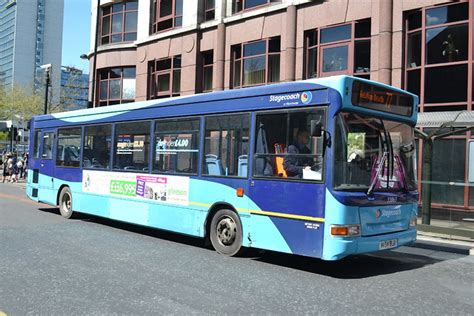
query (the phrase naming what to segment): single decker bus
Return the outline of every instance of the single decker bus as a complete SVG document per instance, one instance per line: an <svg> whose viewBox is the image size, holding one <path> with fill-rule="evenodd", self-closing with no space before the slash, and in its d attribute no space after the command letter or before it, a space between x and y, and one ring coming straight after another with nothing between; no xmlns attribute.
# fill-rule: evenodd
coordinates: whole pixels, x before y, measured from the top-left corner
<svg viewBox="0 0 474 316"><path fill-rule="evenodd" d="M30 160L26 193L32 200L58 206L62 216L69 218L75 211L144 226L205 238L221 254L232 256L249 247L332 260L337 260L350 255L391 249L414 242L416 238L417 194L414 128L417 117L418 96L396 88L376 82L349 76L332 77L125 104L53 114L35 116L30 123Z"/></svg>

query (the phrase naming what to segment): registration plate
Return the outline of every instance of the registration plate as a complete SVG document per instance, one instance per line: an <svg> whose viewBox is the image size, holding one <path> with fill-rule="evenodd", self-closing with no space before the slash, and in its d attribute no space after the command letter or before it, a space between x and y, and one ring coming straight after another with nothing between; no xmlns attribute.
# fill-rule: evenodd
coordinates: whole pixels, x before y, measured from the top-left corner
<svg viewBox="0 0 474 316"><path fill-rule="evenodd" d="M379 250L383 250L397 247L397 239L393 239L391 240L380 241L379 243Z"/></svg>

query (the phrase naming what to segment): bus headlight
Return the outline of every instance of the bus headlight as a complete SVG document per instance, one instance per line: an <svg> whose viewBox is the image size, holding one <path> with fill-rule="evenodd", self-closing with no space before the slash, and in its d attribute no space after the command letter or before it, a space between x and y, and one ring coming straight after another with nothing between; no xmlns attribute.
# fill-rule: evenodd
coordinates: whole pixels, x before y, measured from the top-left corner
<svg viewBox="0 0 474 316"><path fill-rule="evenodd" d="M411 217L410 223L410 227L415 227L417 223L417 217L413 217L412 219Z"/></svg>
<svg viewBox="0 0 474 316"><path fill-rule="evenodd" d="M331 225L331 235L336 236L359 236L360 234L360 225L354 224L356 225Z"/></svg>

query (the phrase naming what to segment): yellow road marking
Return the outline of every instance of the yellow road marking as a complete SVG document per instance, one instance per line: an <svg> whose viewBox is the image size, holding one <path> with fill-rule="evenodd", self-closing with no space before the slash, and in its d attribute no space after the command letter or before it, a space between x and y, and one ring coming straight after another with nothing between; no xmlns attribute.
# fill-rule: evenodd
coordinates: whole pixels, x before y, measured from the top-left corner
<svg viewBox="0 0 474 316"><path fill-rule="evenodd" d="M6 316L8 315L0 310L0 316Z"/></svg>
<svg viewBox="0 0 474 316"><path fill-rule="evenodd" d="M298 215L285 213L281 213L266 211L254 210L250 210L239 208L236 210L240 213L247 213L259 215L265 215L269 216L286 218L302 220L320 222L325 222L324 218L315 217L309 216ZM189 204L198 206L209 207L212 205L210 204L203 203L197 202L189 202Z"/></svg>
<svg viewBox="0 0 474 316"><path fill-rule="evenodd" d="M34 201L27 198L20 197L15 195L0 193L0 199L7 199L14 200L18 202L24 203L26 204L39 205L39 203ZM0 314L0 316L4 316L2 315Z"/></svg>

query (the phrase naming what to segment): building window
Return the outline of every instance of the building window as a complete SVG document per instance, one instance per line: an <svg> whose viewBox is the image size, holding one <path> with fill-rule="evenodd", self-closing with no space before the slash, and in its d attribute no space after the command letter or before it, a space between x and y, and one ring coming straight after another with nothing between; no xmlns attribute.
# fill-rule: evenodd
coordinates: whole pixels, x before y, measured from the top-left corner
<svg viewBox="0 0 474 316"><path fill-rule="evenodd" d="M102 69L98 71L98 92L99 106L114 105L124 103L133 102L135 98L135 82L136 80L135 67L120 67L118 68Z"/></svg>
<svg viewBox="0 0 474 316"><path fill-rule="evenodd" d="M101 19L100 42L102 45L106 44L128 42L135 41L137 37L137 26L138 4L138 0L130 0L112 4L101 8Z"/></svg>
<svg viewBox="0 0 474 316"><path fill-rule="evenodd" d="M204 0L204 20L207 21L214 20L215 18L215 0Z"/></svg>
<svg viewBox="0 0 474 316"><path fill-rule="evenodd" d="M211 49L210 51L202 52L202 68L203 66L202 75L203 75L202 82L202 92L209 92L213 90L213 52Z"/></svg>
<svg viewBox="0 0 474 316"><path fill-rule="evenodd" d="M153 0L152 9L152 14L151 33L156 33L178 27L182 26L183 6L183 0Z"/></svg>
<svg viewBox="0 0 474 316"><path fill-rule="evenodd" d="M406 13L404 22L405 36L405 57L404 88L420 97L419 112L437 112L471 110L473 100L469 99L472 89L468 84L472 78L472 74L469 70L472 65L472 59L469 55L469 30L472 26L469 21L469 3L465 2L433 7L429 7ZM435 207L448 207L452 206L468 208L474 207L474 202L470 199L474 192L470 186L467 191L465 185L459 185L467 182L466 175L466 148L470 138L469 134L462 133L443 139L438 139L433 144L433 168L432 201ZM425 128L424 132L430 132L430 128ZM420 167L422 159L419 159Z"/></svg>
<svg viewBox="0 0 474 316"><path fill-rule="evenodd" d="M371 22L368 18L367 20L355 21L348 24L320 29L310 30L305 33L305 57L304 78L311 78L342 74L354 75L369 79L370 77L370 48Z"/></svg>
<svg viewBox="0 0 474 316"><path fill-rule="evenodd" d="M148 98L153 99L176 96L180 96L181 70L181 56L178 55L173 57L164 59L154 60L149 63L149 77Z"/></svg>
<svg viewBox="0 0 474 316"><path fill-rule="evenodd" d="M273 38L247 43L239 44L232 47L232 77L231 88L237 88L280 82L280 37Z"/></svg>
<svg viewBox="0 0 474 316"><path fill-rule="evenodd" d="M405 89L420 96L420 108L422 112L445 110L447 105L452 105L459 109L467 109L468 81L468 3L460 3L456 4L427 8L408 13L405 20L406 37L406 45L405 58L406 62L405 81Z"/></svg>
<svg viewBox="0 0 474 316"><path fill-rule="evenodd" d="M281 0L232 0L232 14L235 14L240 12L243 11L251 9L256 8L270 4L270 3L281 2Z"/></svg>

